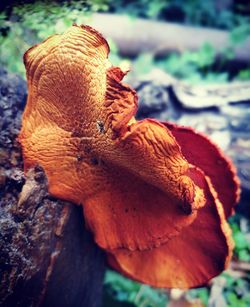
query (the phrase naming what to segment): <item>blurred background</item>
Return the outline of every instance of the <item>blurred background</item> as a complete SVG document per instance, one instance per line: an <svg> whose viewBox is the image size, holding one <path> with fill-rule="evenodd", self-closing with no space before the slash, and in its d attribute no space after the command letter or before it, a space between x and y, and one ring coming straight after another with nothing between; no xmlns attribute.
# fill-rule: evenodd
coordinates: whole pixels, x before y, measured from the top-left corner
<svg viewBox="0 0 250 307"><path fill-rule="evenodd" d="M110 270L105 273L103 306L137 306L141 307L158 306L212 306L217 307L230 306L245 307L250 306L249 282L250 278L250 232L249 228L250 176L250 57L250 2L242 0L220 0L216 1L180 0L146 0L130 1L90 0L88 1L0 1L0 65L6 70L20 75L25 79L25 71L22 61L22 55L28 48L55 33L63 33L74 21L78 24L88 24L99 30L109 41L111 51L110 60L113 64L131 70L125 81L129 83L138 91L139 99L138 118L152 117L194 127L198 130L209 135L235 162L241 182L242 192L241 202L237 207L235 215L230 219L235 245L234 256L229 269L214 279L205 287L188 291L155 289L132 281Z"/></svg>

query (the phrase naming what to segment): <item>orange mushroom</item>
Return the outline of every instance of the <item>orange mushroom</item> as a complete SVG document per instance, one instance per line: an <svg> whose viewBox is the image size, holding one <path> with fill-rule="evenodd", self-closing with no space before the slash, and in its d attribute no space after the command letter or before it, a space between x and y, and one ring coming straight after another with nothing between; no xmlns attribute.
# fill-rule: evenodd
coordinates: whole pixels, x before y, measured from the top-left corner
<svg viewBox="0 0 250 307"><path fill-rule="evenodd" d="M180 146L183 154L189 163L193 164L201 168L210 179L218 195L218 197L222 204L225 212L225 216L228 217L234 213L234 205L239 201L240 193L239 187L240 183L238 178L236 175L236 169L232 163L215 144L214 144L204 135L195 131L191 128L177 126L170 123L164 123L172 133Z"/></svg>
<svg viewBox="0 0 250 307"><path fill-rule="evenodd" d="M149 284L156 287L179 288L183 289L202 286L215 276L224 270L227 266L232 254L233 242L231 238L231 231L225 219L222 205L216 198L216 194L208 178L206 178L202 172L195 169L192 175L195 182L205 191L206 205L198 211L196 220L180 232L180 234L159 247L151 250L143 251L128 251L123 249L119 249L111 251L108 258L110 265L120 272L141 282Z"/></svg>
<svg viewBox="0 0 250 307"><path fill-rule="evenodd" d="M53 195L82 205L87 226L93 231L96 243L108 252L113 266L131 277L156 286L167 287L181 286L192 287L206 282L222 270L230 257L232 245L221 202L230 215L238 194L238 182L232 165L208 139L185 129L151 119L137 121L134 117L137 110L137 97L135 92L130 86L120 83L125 73L108 61L109 48L105 39L97 32L90 27L73 25L64 34L51 36L43 42L29 49L24 56L28 85L28 100L23 116L22 127L19 137L23 151L25 170L37 164L43 167L47 175L49 183L49 192ZM170 259L181 259L181 248L188 254L188 245L192 251L190 258L198 256L194 277L190 278L187 269L188 260L180 266L179 279L170 276L163 278L174 268L174 262ZM212 152L210 157L207 153L204 159L192 151L191 145L183 139L188 136L195 142L194 151L202 144ZM147 262L152 264L155 274L151 277L149 267L142 271L138 261L142 257L142 264ZM223 165L217 174L209 169L219 159ZM229 177L222 186L216 175ZM187 244L194 239L195 233L198 238L201 234L203 239L196 240L194 244ZM166 262L158 267L158 261L167 255ZM209 269L202 271L206 259L209 263ZM204 238L209 240L205 248ZM227 195L229 187L232 191ZM218 198L215 191L220 192ZM220 248L214 249L213 244Z"/></svg>

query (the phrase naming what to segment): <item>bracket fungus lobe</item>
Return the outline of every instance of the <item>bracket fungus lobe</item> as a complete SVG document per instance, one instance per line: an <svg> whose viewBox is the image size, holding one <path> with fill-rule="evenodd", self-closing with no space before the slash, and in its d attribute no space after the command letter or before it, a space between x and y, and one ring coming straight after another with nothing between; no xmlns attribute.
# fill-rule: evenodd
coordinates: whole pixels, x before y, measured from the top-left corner
<svg viewBox="0 0 250 307"><path fill-rule="evenodd" d="M64 34L52 36L27 51L24 56L28 85L28 98L22 122L22 127L19 137L23 152L25 170L39 163L44 169L49 180L49 190L52 195L82 205L87 226L94 234L96 243L107 252L111 266L133 278L157 287L180 287L187 288L202 285L225 268L230 257L233 246L230 235L230 230L225 217L231 214L239 193L239 183L231 163L207 138L195 133L192 129L184 128L150 119L136 121L135 116L137 109L137 94L131 87L121 82L125 74L121 69L112 66L108 59L109 48L105 39L97 32L90 27L73 25ZM211 170L211 166L219 160L221 165ZM200 146L204 147L200 156L197 152ZM192 260L193 267L189 267Z"/></svg>

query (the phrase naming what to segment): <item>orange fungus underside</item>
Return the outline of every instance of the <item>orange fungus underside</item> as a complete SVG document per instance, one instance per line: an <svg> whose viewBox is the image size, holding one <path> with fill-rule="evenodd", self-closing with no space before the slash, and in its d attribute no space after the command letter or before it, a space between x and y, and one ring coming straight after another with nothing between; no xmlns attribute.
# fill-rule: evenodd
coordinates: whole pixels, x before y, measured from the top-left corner
<svg viewBox="0 0 250 307"><path fill-rule="evenodd" d="M239 195L239 184L232 164L208 138L189 129L151 119L136 121L135 116L137 109L137 94L131 87L121 82L125 74L121 69L112 66L108 59L109 47L105 39L97 32L90 27L73 25L64 34L51 36L43 42L29 49L24 56L28 85L28 100L23 116L22 127L19 137L22 147L25 166L25 170L37 164L43 166L49 181L49 191L53 195L82 205L87 226L94 234L96 243L107 251L110 265L127 276L157 287L176 287L185 288L196 287L205 283L224 269L229 261L233 245L231 239L230 230L225 218L231 214Z"/></svg>

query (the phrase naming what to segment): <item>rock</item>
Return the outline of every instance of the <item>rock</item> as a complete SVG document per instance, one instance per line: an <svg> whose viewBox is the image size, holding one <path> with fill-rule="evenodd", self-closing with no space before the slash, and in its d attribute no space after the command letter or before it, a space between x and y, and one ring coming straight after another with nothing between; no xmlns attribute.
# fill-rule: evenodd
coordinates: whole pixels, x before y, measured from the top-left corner
<svg viewBox="0 0 250 307"><path fill-rule="evenodd" d="M139 118L146 117L150 114L151 116L154 115L156 116L166 109L168 108L169 101L169 97L168 92L165 88L160 85L156 85L152 88L149 83L149 87L146 83L135 89L139 94L140 92L139 106L137 114L138 119Z"/></svg>

